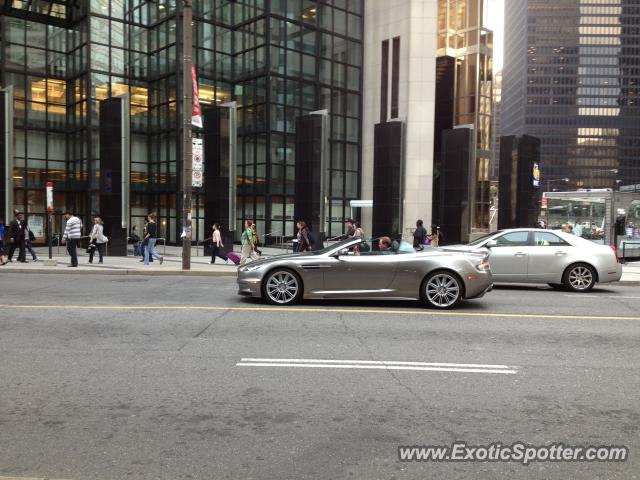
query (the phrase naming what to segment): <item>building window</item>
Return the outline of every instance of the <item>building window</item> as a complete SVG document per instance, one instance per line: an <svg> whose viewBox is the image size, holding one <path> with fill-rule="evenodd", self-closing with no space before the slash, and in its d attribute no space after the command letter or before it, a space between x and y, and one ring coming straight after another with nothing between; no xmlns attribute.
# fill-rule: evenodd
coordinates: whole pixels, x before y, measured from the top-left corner
<svg viewBox="0 0 640 480"><path fill-rule="evenodd" d="M398 118L399 112L399 79L400 57L400 37L395 37L393 40L393 58L392 73L391 96L391 118Z"/></svg>
<svg viewBox="0 0 640 480"><path fill-rule="evenodd" d="M380 111L380 122L383 123L387 121L388 91L388 85L389 41L385 39L382 43L381 58L381 88Z"/></svg>

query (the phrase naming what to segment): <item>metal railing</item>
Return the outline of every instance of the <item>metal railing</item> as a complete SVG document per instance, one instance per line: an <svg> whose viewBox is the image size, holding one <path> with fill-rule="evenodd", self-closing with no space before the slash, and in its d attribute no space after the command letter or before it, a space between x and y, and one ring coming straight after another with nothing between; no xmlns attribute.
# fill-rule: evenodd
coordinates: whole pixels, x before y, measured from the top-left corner
<svg viewBox="0 0 640 480"><path fill-rule="evenodd" d="M631 242L623 241L621 242L622 246L622 253L621 257L620 257L623 264L627 263L626 262L626 259L627 245L635 245L639 246L632 249L635 250L640 249L640 242ZM640 253L637 255L635 255L640 257Z"/></svg>
<svg viewBox="0 0 640 480"><path fill-rule="evenodd" d="M273 244L276 245L282 245L284 236L281 232L271 232L263 235L263 240L262 244L266 246L267 238L268 237L270 237L274 239Z"/></svg>
<svg viewBox="0 0 640 480"><path fill-rule="evenodd" d="M195 246L196 250L196 256L200 256L200 248L202 245L203 255L204 257L204 245L205 245L207 241L212 240L212 237L210 237L198 242L197 241Z"/></svg>

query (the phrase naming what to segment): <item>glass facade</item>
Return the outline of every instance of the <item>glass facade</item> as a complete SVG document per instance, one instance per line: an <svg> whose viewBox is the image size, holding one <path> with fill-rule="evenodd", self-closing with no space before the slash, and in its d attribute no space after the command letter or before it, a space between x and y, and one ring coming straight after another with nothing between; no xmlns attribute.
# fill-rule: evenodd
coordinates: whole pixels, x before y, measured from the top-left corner
<svg viewBox="0 0 640 480"><path fill-rule="evenodd" d="M502 95L502 128L505 135L526 133L542 139L541 159L543 179L571 178L568 184L555 183L564 188L614 188L621 184L635 184L640 178L640 40L640 7L635 0L558 0L553 2L530 0L525 2L506 2L506 17L526 28L526 34L516 28L507 27L505 34L505 62Z"/></svg>
<svg viewBox="0 0 640 480"><path fill-rule="evenodd" d="M24 1L0 3L1 85L15 87L15 207L28 214L41 214L45 210L44 188L46 181L54 181L56 209L72 208L85 218L99 211L99 100L128 93L130 97L131 139L131 223L141 227L144 214L154 209L160 218L160 235L172 243L178 239L181 159L180 132L182 1L163 0ZM237 230L243 219L255 219L260 233L291 234L293 230L295 118L325 108L330 113L329 156L329 232L341 232L350 199L359 199L360 183L363 0L197 0L193 2L193 60L197 69L202 109L236 100L238 108ZM195 188L193 210L196 239L204 240L204 189Z"/></svg>
<svg viewBox="0 0 640 480"><path fill-rule="evenodd" d="M455 59L454 116L454 126L468 126L475 130L475 164L473 168L472 192L474 205L471 223L472 230L487 230L489 225L491 165L493 140L492 132L493 84L493 33L485 27L485 20L488 9L487 0L440 0L438 6L438 57L448 56Z"/></svg>

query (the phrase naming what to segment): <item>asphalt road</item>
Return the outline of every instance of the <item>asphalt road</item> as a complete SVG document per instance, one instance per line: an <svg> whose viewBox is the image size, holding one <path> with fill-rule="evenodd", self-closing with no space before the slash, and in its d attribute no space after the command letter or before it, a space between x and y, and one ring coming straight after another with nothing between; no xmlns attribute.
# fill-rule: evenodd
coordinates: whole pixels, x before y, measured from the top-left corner
<svg viewBox="0 0 640 480"><path fill-rule="evenodd" d="M128 277L0 274L0 439L0 477L41 477L65 479L368 479L540 479L632 479L640 477L640 289L636 286L605 286L585 296L539 288L500 288L451 312L435 313L410 302L312 302L295 309L271 309L262 303L237 297L233 278L177 277ZM464 440L471 445L522 442L539 445L561 442L566 445L628 445L630 459L622 463L535 463L530 465L490 462L399 462L399 445L445 445Z"/></svg>

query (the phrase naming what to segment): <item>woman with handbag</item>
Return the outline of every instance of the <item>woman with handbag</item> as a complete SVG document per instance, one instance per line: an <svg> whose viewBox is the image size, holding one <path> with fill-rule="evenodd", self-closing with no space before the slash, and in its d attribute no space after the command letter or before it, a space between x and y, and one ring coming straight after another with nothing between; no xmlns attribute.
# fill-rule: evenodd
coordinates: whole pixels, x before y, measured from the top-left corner
<svg viewBox="0 0 640 480"><path fill-rule="evenodd" d="M312 250L310 234L310 231L305 221L300 220L297 224L298 231L297 235L298 245L298 252L304 252L310 251Z"/></svg>
<svg viewBox="0 0 640 480"><path fill-rule="evenodd" d="M103 257L105 253L105 246L108 241L108 239L104 234L103 220L98 216L94 220L94 225L90 235L90 244L88 248L89 258L89 263L92 263L95 251L97 250L99 255L99 263L103 263Z"/></svg>

